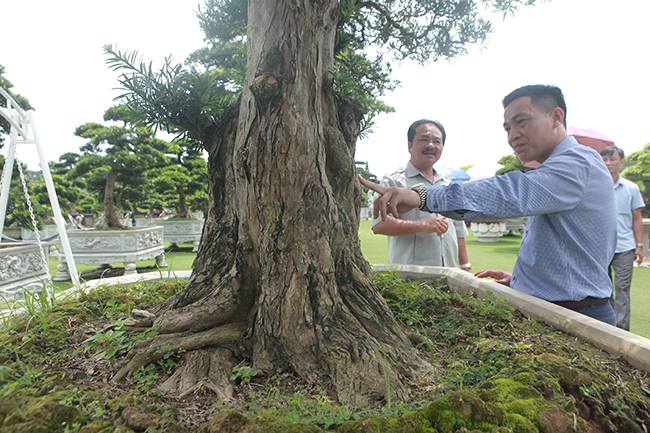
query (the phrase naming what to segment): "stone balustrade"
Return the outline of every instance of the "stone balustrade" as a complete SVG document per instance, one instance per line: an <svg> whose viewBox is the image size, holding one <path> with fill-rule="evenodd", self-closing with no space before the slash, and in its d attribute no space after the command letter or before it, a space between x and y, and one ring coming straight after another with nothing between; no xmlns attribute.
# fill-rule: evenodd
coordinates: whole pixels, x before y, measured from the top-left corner
<svg viewBox="0 0 650 433"><path fill-rule="evenodd" d="M163 227L159 226L152 227L118 230L71 230L67 232L72 253L77 264L95 265L102 268L116 262L122 262L124 266L124 275L137 275L136 266L137 261L156 259L156 265L161 268L167 266L164 255ZM70 277L64 254L58 254L59 263L54 281L69 281Z"/></svg>
<svg viewBox="0 0 650 433"><path fill-rule="evenodd" d="M506 220L493 220L471 221L470 228L474 236L476 236L479 242L498 242L499 238L509 231L507 227Z"/></svg>
<svg viewBox="0 0 650 433"><path fill-rule="evenodd" d="M49 269L48 263L44 262L38 244L7 245L3 244L3 246L0 250L0 299L2 302L11 301L16 301L24 299L26 292L35 293L41 293L50 280ZM42 244L43 249L46 259L48 258L49 244Z"/></svg>
<svg viewBox="0 0 650 433"><path fill-rule="evenodd" d="M650 249L650 218L643 218L643 245L644 257L650 257L649 251Z"/></svg>
<svg viewBox="0 0 650 433"><path fill-rule="evenodd" d="M192 252L197 252L200 244L204 223L204 219L166 219L168 220L157 219L153 224L163 227L164 231L164 242L168 242L173 245L182 242L193 242L193 247ZM150 219L139 219L135 221L137 227L145 227L152 223Z"/></svg>

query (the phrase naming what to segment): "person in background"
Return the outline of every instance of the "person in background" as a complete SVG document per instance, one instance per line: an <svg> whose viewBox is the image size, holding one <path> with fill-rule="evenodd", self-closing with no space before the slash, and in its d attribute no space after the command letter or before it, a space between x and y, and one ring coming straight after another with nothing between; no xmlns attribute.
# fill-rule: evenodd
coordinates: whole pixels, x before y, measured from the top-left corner
<svg viewBox="0 0 650 433"><path fill-rule="evenodd" d="M616 233L617 237L616 247L614 256L609 266L609 274L611 279L613 271L614 297L611 301L616 315L616 327L630 331L630 313L631 309L630 294L630 289L632 278L634 260L639 264L643 261L643 245L642 241L643 225L641 210L644 206L643 199L638 186L634 183L620 176L619 173L624 164L624 151L616 146L610 146L599 152L613 180L618 212Z"/></svg>
<svg viewBox="0 0 650 433"><path fill-rule="evenodd" d="M449 221L444 217L417 208L396 217L390 216L384 220L373 218L372 229L374 233L388 236L389 264L407 264L429 266L459 267L467 271L471 270L464 239L468 233L464 223L460 221ZM450 180L436 171L433 165L440 159L446 139L446 133L443 126L438 121L424 119L414 122L409 128L407 134L409 152L411 156L406 167L384 177L380 184L389 187L398 187L410 189L415 185L437 186L450 184Z"/></svg>
<svg viewBox="0 0 650 433"><path fill-rule="evenodd" d="M526 173L517 171L498 176L464 183L456 182L443 186L415 186L411 189L382 186L360 179L360 183L382 195L374 200L373 213L386 221L389 214L396 216L415 208L444 215L451 218L465 221L529 216L512 275L504 271L484 270L476 273L476 277L491 277L497 282L612 325L617 321L609 300L613 291L607 270L613 256L616 242L616 204L610 175L599 154L592 149L579 144L566 130L566 104L561 90L556 86L532 85L516 89L503 99L505 129L509 144L522 162L538 161L540 165L537 169Z"/></svg>

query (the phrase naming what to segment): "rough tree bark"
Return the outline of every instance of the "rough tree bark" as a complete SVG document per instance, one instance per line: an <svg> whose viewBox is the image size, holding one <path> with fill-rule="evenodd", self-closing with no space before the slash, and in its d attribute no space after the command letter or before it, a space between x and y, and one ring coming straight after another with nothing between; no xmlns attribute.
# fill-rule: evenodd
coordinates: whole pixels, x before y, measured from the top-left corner
<svg viewBox="0 0 650 433"><path fill-rule="evenodd" d="M104 195L104 208L105 226L113 228L123 228L123 226L120 222L115 210L114 199L115 194L114 191L115 184L117 177L119 171L112 167L107 176Z"/></svg>
<svg viewBox="0 0 650 433"><path fill-rule="evenodd" d="M190 218L189 209L188 211L186 196L184 191L184 187L181 185L176 185L177 192L179 196L178 207L176 217L181 218Z"/></svg>
<svg viewBox="0 0 650 433"><path fill-rule="evenodd" d="M387 397L385 367L388 363L392 400L399 401L408 397L408 383L429 372L429 365L420 360L383 299L371 285L371 271L360 251L358 232L361 188L356 176L354 153L362 107L353 101L338 99L328 87L328 70L332 64L338 14L337 0L249 0L247 84L239 103L224 115L209 153L210 200L200 249L193 267L193 275L184 290L152 310L156 319L140 321L140 327L155 324L160 335L143 343L113 380L118 380L162 355L155 352L163 346L188 350L185 365L162 388L185 393L198 383L207 384L226 397L232 392L227 377L236 360L250 360L254 370L273 373L278 369L292 371L305 379L330 381L342 402L365 405Z"/></svg>

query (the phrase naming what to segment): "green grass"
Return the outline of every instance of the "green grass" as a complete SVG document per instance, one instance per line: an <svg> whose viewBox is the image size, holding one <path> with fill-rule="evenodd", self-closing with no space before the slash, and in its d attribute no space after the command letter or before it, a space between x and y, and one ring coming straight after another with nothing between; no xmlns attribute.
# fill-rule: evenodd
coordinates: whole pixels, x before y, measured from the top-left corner
<svg viewBox="0 0 650 433"><path fill-rule="evenodd" d="M631 322L630 331L636 334L650 339L650 316L648 316L646 308L650 305L650 268L646 268L636 267L633 272L633 277L631 289L632 304L631 309Z"/></svg>
<svg viewBox="0 0 650 433"><path fill-rule="evenodd" d="M488 243L478 242L476 237L471 235L471 230L469 235L466 239L467 250L473 273L485 269L502 270L512 272L521 241L521 236L508 236L500 238L497 243ZM634 268L631 291L632 303L631 332L650 339L650 318L645 307L650 305L650 268ZM362 221L360 225L360 234L362 253L371 264L384 264L388 263L387 245L385 236L372 234L371 221Z"/></svg>

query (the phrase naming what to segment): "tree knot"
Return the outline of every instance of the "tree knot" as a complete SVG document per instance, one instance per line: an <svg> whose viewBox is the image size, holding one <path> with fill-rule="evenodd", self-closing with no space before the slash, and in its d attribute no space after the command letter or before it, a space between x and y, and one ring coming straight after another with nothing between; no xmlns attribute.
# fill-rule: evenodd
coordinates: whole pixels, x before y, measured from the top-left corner
<svg viewBox="0 0 650 433"><path fill-rule="evenodd" d="M275 74L266 72L268 73L263 73L255 77L251 90L258 99L268 99L280 95L282 78L275 75Z"/></svg>

